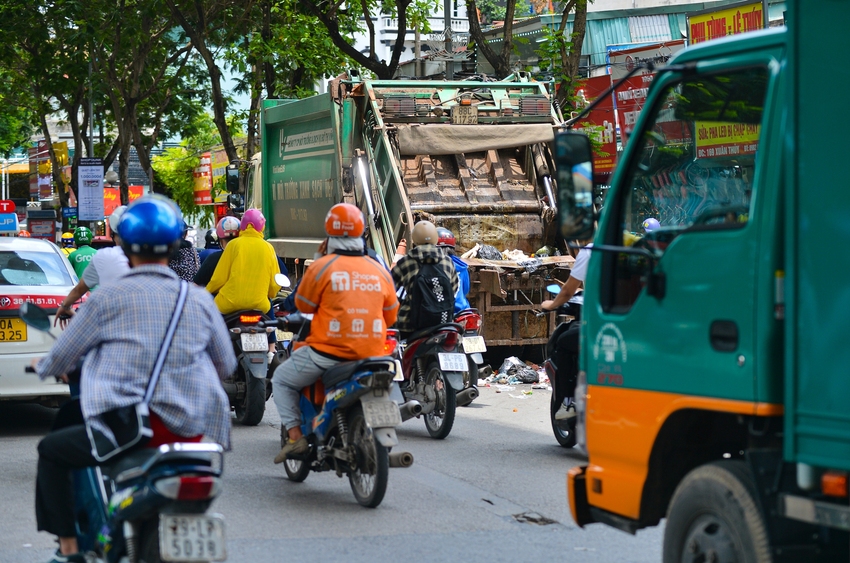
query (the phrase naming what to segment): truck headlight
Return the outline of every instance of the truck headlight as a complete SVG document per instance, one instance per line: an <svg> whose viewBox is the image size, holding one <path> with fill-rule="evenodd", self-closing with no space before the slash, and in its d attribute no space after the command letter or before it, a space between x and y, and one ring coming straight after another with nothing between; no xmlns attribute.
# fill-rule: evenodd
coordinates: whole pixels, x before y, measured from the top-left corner
<svg viewBox="0 0 850 563"><path fill-rule="evenodd" d="M582 450L587 451L586 436L586 420L587 398L587 386L586 373L583 371L579 371L575 393L575 403L577 415L576 426L576 435L577 443Z"/></svg>

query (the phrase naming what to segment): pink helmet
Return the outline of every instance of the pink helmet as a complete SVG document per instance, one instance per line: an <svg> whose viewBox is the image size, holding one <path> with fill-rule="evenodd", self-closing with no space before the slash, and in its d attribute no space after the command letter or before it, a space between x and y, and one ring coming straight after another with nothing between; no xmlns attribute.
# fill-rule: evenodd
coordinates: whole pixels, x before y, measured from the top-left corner
<svg viewBox="0 0 850 563"><path fill-rule="evenodd" d="M240 222L236 217L228 216L221 219L216 226L216 233L219 240L227 240L238 237L240 230Z"/></svg>
<svg viewBox="0 0 850 563"><path fill-rule="evenodd" d="M256 231L260 233L263 232L266 220L261 211L257 209L249 209L244 212L241 222L241 229L242 231L246 230L249 225L253 226Z"/></svg>

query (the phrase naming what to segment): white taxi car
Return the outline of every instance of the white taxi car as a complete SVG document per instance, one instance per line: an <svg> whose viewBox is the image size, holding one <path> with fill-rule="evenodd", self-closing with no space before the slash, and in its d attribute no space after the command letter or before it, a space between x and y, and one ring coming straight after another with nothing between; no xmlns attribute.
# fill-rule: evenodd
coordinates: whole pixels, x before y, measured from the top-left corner
<svg viewBox="0 0 850 563"><path fill-rule="evenodd" d="M45 356L55 341L50 336L25 325L19 317L20 304L26 301L34 303L47 310L53 323L56 310L78 281L70 264L63 256L58 247L48 241L31 238L0 237L0 401L31 401L54 405L70 395L68 385L51 380L41 381L36 374L25 372L25 367L30 365L32 358ZM58 337L62 330L57 325L51 332Z"/></svg>

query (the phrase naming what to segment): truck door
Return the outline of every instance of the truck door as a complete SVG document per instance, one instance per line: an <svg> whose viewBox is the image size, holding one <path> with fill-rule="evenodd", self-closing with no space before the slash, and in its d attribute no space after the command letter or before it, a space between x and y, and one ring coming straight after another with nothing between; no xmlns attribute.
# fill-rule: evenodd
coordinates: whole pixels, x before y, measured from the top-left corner
<svg viewBox="0 0 850 563"><path fill-rule="evenodd" d="M760 163L766 156L758 152L766 94L771 76L766 63L754 63L743 68L720 70L711 74L687 75L676 82L662 75L669 83L644 111L650 113L646 126L636 130L625 159L629 168L616 193L605 204L611 208L596 243L648 249L656 258L623 252L601 252L598 310L586 312L587 383L722 399L754 401L754 332L755 272L759 249L758 231L752 221ZM649 270L654 267L657 285L664 292L648 291ZM587 285L592 285L593 268Z"/></svg>

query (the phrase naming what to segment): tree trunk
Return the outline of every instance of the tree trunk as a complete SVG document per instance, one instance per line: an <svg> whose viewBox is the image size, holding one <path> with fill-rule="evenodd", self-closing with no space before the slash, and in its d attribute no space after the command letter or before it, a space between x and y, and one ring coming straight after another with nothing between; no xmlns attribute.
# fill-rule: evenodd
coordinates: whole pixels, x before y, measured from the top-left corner
<svg viewBox="0 0 850 563"><path fill-rule="evenodd" d="M573 31L569 39L571 44L568 52L564 45L561 49L562 75L558 97L563 108L573 99L573 85L578 77L582 47L586 32L587 16L587 0L575 0L566 5L562 14L560 30L565 30L570 10L574 7L575 13Z"/></svg>
<svg viewBox="0 0 850 563"><path fill-rule="evenodd" d="M478 12L476 0L466 0L467 16L470 26L470 34L475 44L476 51L485 57L494 69L497 78L504 78L511 73L512 30L516 0L507 0L506 5L505 23L503 29L503 45L500 53L496 53L485 39L478 18Z"/></svg>

